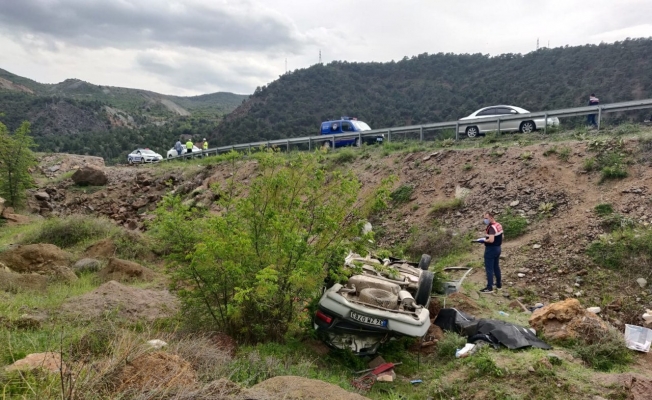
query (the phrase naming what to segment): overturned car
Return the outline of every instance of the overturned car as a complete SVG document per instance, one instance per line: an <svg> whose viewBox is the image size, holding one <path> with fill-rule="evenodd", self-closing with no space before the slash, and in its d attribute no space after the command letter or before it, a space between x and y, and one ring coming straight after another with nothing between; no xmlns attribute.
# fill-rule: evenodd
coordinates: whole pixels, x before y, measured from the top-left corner
<svg viewBox="0 0 652 400"><path fill-rule="evenodd" d="M431 258L429 255L423 255L419 263L410 262L393 258L382 260L371 257L362 257L356 254L350 254L345 260L345 266L353 270L353 274L344 285L337 283L325 291L318 304L318 308L313 319L314 327L320 336L329 346L340 349L349 349L358 355L374 354L381 344L393 338L403 336L420 337L426 334L430 326L430 320L428 307L433 283L433 273L428 270Z"/></svg>

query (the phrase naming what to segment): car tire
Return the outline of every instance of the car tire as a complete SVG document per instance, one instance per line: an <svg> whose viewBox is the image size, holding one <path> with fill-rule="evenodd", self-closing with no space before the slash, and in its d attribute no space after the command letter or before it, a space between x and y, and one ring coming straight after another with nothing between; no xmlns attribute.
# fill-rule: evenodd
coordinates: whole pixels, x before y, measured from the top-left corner
<svg viewBox="0 0 652 400"><path fill-rule="evenodd" d="M465 131L467 136L467 137L472 138L479 136L479 130L477 126L468 126Z"/></svg>
<svg viewBox="0 0 652 400"><path fill-rule="evenodd" d="M133 165L133 160L131 159L129 159L128 162L129 165Z"/></svg>
<svg viewBox="0 0 652 400"><path fill-rule="evenodd" d="M420 269L425 271L426 269L427 271L431 262L431 256L427 254L423 254L421 257L418 267Z"/></svg>
<svg viewBox="0 0 652 400"><path fill-rule="evenodd" d="M536 130L536 126L534 122L532 121L524 121L520 124L519 131L519 132L524 133L531 133L535 131Z"/></svg>
<svg viewBox="0 0 652 400"><path fill-rule="evenodd" d="M434 275L433 271L423 271L419 279L417 291L415 298L416 304L426 307L429 303L433 285Z"/></svg>
<svg viewBox="0 0 652 400"><path fill-rule="evenodd" d="M389 309L394 310L398 308L398 296L388 291L382 289L374 288L365 288L360 291L359 296L359 300L362 302L378 306Z"/></svg>

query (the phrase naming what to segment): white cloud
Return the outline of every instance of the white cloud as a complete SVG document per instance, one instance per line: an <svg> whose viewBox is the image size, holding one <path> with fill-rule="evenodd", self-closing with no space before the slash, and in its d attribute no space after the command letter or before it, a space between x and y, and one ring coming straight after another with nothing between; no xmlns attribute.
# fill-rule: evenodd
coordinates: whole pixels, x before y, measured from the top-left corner
<svg viewBox="0 0 652 400"><path fill-rule="evenodd" d="M652 36L652 26L648 21L652 11L650 0L594 0L590 2L570 2L566 0L496 0L492 2L469 0L462 2L422 0L301 0L47 0L0 0L0 46L3 55L1 68L44 82L55 82L72 77L103 85L136 87L172 94L195 94L224 90L246 93L275 79L284 72L285 57L290 70L307 67L317 62L320 49L325 63L334 60L359 61L389 61L426 52L481 53L485 54L524 53L534 50L539 37L541 46L557 46L618 41L629 37Z"/></svg>

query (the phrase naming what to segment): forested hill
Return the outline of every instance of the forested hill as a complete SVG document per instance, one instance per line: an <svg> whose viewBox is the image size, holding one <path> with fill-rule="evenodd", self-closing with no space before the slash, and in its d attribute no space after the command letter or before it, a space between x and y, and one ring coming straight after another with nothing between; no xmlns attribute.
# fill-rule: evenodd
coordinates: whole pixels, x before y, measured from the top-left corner
<svg viewBox="0 0 652 400"><path fill-rule="evenodd" d="M380 128L460 119L481 107L497 104L511 104L533 111L586 105L592 91L605 103L652 97L652 39L637 39L611 44L590 45L539 50L525 55L508 54L492 57L479 54L424 54L389 63L363 63L335 62L325 65L318 65L286 74L266 87L257 89L253 96L228 116L218 127L218 143L224 144L319 134L319 122L347 115L365 121L373 128Z"/></svg>

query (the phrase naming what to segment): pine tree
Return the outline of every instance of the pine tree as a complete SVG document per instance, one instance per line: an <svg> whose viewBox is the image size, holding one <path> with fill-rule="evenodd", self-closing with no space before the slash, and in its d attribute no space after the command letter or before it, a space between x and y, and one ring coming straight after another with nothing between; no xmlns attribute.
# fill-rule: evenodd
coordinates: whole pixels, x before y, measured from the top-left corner
<svg viewBox="0 0 652 400"><path fill-rule="evenodd" d="M31 149L36 146L30 134L30 126L29 122L23 122L13 135L10 134L7 128L4 124L0 123L0 195L6 198L9 205L17 208L24 205L26 197L26 189L30 188L34 186L34 181L30 173L30 168L37 164Z"/></svg>

